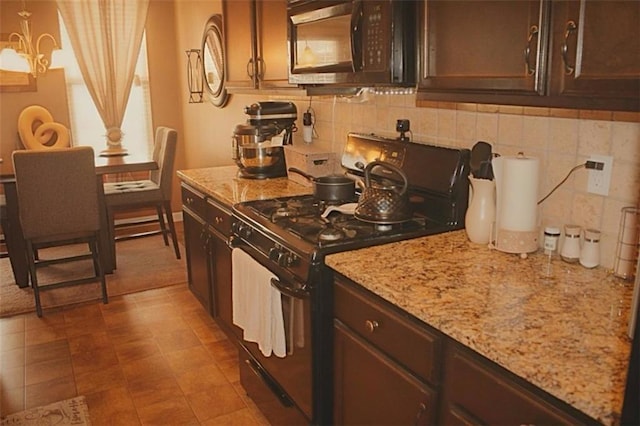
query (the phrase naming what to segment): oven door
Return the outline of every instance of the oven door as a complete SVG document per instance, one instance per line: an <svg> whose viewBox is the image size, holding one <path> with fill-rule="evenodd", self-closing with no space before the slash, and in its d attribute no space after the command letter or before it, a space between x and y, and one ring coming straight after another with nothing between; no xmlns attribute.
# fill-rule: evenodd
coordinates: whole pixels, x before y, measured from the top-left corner
<svg viewBox="0 0 640 426"><path fill-rule="evenodd" d="M241 353L241 381L250 396L259 405L260 401L270 401L274 395L284 409L293 402L304 414L308 423L313 417L312 408L312 336L311 297L304 284L298 281L284 270L271 262L261 253L246 244L241 247L236 246L235 250L241 250L250 255L255 263L255 267L266 267L273 275L269 284L279 291L283 317L286 352L285 357L279 357L274 354L264 356L257 343L242 340L242 345L249 355ZM258 394L258 388L267 389L273 394L271 398ZM261 407L266 415L273 411L273 403ZM257 377L267 386L259 386L250 380ZM278 414L271 419L281 419L282 415Z"/></svg>
<svg viewBox="0 0 640 426"><path fill-rule="evenodd" d="M361 1L346 1L323 7L313 5L313 10L305 7L289 9L289 36L291 52L291 78L295 80L295 74L355 72L361 68L362 60L362 54L360 50L362 21Z"/></svg>

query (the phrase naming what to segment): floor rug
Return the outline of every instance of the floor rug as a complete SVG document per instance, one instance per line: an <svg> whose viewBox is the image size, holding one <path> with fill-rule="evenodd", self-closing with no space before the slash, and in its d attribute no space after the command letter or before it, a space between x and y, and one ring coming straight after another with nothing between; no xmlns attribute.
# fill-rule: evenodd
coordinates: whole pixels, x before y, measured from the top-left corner
<svg viewBox="0 0 640 426"><path fill-rule="evenodd" d="M1 426L16 426L20 425L29 426L59 426L72 425L76 426L91 425L89 418L88 408L84 396L80 396L74 398L57 402L43 406L30 409L9 415L1 419Z"/></svg>
<svg viewBox="0 0 640 426"><path fill-rule="evenodd" d="M116 243L117 269L106 277L108 296L115 296L187 282L186 268L184 258L186 254L183 246L181 245L182 260L177 260L172 246L165 246L162 237L157 236L120 241ZM0 259L0 317L35 311L35 305L32 288L20 288L15 285L15 281L8 258ZM43 309L101 299L100 284L94 283L40 292ZM40 286L71 276L91 276L93 267L91 259L64 264L51 265L38 269L38 278ZM51 248L42 250L38 253L41 259L47 259L83 252L86 246L77 246Z"/></svg>

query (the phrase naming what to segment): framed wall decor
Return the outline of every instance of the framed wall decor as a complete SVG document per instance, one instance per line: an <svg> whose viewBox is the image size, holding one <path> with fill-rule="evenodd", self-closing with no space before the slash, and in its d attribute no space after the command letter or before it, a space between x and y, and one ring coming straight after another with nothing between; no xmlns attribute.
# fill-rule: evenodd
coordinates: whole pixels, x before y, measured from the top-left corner
<svg viewBox="0 0 640 426"><path fill-rule="evenodd" d="M202 76L203 84L210 102L216 107L223 108L229 100L229 95L225 87L225 62L224 42L222 24L222 17L219 13L210 17L205 26L202 39Z"/></svg>
<svg viewBox="0 0 640 426"><path fill-rule="evenodd" d="M37 91L36 80L33 75L29 73L15 72L0 70L0 92L33 92ZM19 46L17 42L10 42L8 34L2 33L4 34L0 34L0 51L7 46L15 49Z"/></svg>

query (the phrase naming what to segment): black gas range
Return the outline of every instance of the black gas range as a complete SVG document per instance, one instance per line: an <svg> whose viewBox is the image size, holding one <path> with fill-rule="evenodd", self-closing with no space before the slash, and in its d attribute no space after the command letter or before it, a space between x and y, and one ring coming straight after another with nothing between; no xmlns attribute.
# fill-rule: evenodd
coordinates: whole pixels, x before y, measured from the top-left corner
<svg viewBox="0 0 640 426"><path fill-rule="evenodd" d="M241 382L254 401L265 399L259 392L254 377L260 377L277 401L259 406L274 424L300 423L329 424L332 416L330 379L332 342L332 271L324 265L324 257L329 254L446 232L463 228L468 198L469 150L397 141L369 135L349 134L341 160L345 172L355 179L361 179L366 165L375 159L396 165L406 176L412 217L397 223L375 223L359 220L347 211L357 204L358 198L336 202L327 202L308 195L242 202L233 207L232 246L248 254L260 265L272 272L271 285L281 291L287 348L287 357L264 356L255 343L241 342ZM399 177L373 168L373 179L386 183L400 181ZM297 347L293 334L295 329L304 331L304 347Z"/></svg>

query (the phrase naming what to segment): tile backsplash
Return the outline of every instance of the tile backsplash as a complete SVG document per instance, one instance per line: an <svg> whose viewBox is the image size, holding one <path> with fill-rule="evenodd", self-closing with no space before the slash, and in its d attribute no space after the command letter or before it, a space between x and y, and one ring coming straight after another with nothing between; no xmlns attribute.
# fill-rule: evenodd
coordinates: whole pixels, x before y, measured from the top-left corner
<svg viewBox="0 0 640 426"><path fill-rule="evenodd" d="M389 137L398 137L395 127L397 119L409 119L411 141L454 147L470 148L480 139L491 144L494 152L504 155L514 155L520 152L540 159L540 199L566 177L573 167L583 163L592 155L613 156L612 178L608 197L587 193L588 170L582 168L575 171L564 184L539 206L538 220L541 229L548 225L561 226L568 223L601 230L601 265L608 268L613 266L622 207L638 206L640 201L640 113L626 113L492 105L422 102L417 108L415 95L380 95L367 93L353 98L333 97L292 99L297 104L299 117L310 107L315 115L315 128L317 136L312 143L320 149L341 153L348 132L372 133ZM302 144L302 132L298 131L294 137L294 143Z"/></svg>

